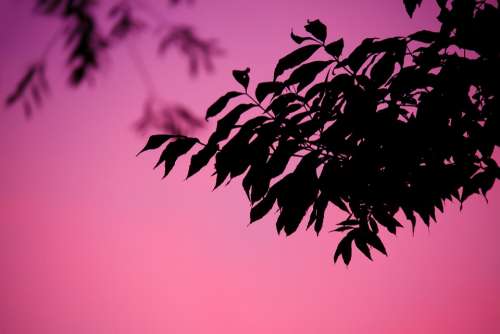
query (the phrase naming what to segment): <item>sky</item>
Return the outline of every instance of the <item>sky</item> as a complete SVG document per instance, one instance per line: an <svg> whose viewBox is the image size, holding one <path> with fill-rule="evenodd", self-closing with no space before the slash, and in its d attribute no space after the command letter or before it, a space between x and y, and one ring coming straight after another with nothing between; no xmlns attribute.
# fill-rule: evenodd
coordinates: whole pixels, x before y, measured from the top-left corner
<svg viewBox="0 0 500 334"><path fill-rule="evenodd" d="M152 169L159 152L135 156L147 139L133 131L132 124L139 116L147 92L124 47L115 51L93 84L74 90L68 88L58 61L49 63L53 94L29 121L18 107L0 111L0 333L12 334L197 333L425 333L500 333L500 256L498 252L500 189L496 184L486 201L478 195L466 203L461 211L456 203L447 205L446 212L429 229L420 223L413 236L409 224L395 236L382 235L390 256L375 255L372 263L356 251L348 268L342 263L333 264L332 256L340 235L326 232L340 218L332 214L323 233L301 230L290 237L277 236L272 215L248 227L249 204L238 181L212 192L214 181L209 169L184 182L188 162L182 160L168 178L161 180L161 171ZM226 54L216 61L216 72L192 78L187 74L187 63L174 53L159 60L148 38L135 44L151 71L155 85L166 100L184 103L202 117L207 107L226 91L238 88L231 76L231 69L250 67L251 83L269 79L277 60L295 46L288 36L292 27L298 34L308 19L320 19L329 27L328 40L343 37L349 50L365 37L382 37L436 27L434 2L426 0L411 20L404 13L402 1L336 0L216 1L200 0L171 14L172 21L192 23L201 35L218 38ZM55 23L32 16L31 1L0 0L0 96L3 100L26 66L33 61L50 38ZM198 134L206 137L208 129Z"/></svg>

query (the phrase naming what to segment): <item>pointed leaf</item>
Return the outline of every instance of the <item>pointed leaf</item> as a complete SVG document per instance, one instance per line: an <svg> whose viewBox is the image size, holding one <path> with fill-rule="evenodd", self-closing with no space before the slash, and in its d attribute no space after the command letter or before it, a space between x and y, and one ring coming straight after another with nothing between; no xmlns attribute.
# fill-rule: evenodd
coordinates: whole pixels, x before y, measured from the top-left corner
<svg viewBox="0 0 500 334"><path fill-rule="evenodd" d="M244 93L232 91L225 94L225 95L221 97L214 103L208 108L206 115L206 119L215 116L223 110L231 99L241 95Z"/></svg>
<svg viewBox="0 0 500 334"><path fill-rule="evenodd" d="M219 146L215 144L215 145L210 144L205 146L199 151L191 157L191 161L186 179L192 176L202 169L209 161L215 154L219 150Z"/></svg>
<svg viewBox="0 0 500 334"><path fill-rule="evenodd" d="M255 91L255 95L257 99L260 103L271 93L275 94L279 94L283 91L284 87L285 87L283 83L275 81L271 81L273 82L263 82L258 84Z"/></svg>
<svg viewBox="0 0 500 334"><path fill-rule="evenodd" d="M174 137L178 137L175 135L154 135L150 136L146 144L142 150L138 153L137 152L137 156L143 152L149 150L157 149L170 139Z"/></svg>
<svg viewBox="0 0 500 334"><path fill-rule="evenodd" d="M422 2L422 0L403 0L405 8L409 16L412 17L415 10L417 6L420 6Z"/></svg>
<svg viewBox="0 0 500 334"><path fill-rule="evenodd" d="M279 76L284 73L285 70L293 68L299 65L311 57L321 46L317 44L313 44L309 45L297 49L279 60L274 72L274 81Z"/></svg>
<svg viewBox="0 0 500 334"><path fill-rule="evenodd" d="M245 70L233 70L232 74L236 81L242 85L245 89L245 91L248 87L249 81L249 76L250 68L246 68Z"/></svg>
<svg viewBox="0 0 500 334"><path fill-rule="evenodd" d="M305 26L305 30L310 33L316 38L322 42L326 41L327 33L327 29L325 25L319 20L315 20L313 21L307 20L308 24Z"/></svg>
<svg viewBox="0 0 500 334"><path fill-rule="evenodd" d="M326 67L332 63L332 61L314 61L302 65L293 71L286 83L288 85L298 84L297 91L300 91L314 81L317 75L323 71Z"/></svg>
<svg viewBox="0 0 500 334"><path fill-rule="evenodd" d="M163 178L167 176L170 172L174 166L178 158L188 152L198 141L198 139L194 138L183 137L176 140L176 141L169 143L162 153L157 163L154 168L157 168L160 164L165 163L165 169Z"/></svg>
<svg viewBox="0 0 500 334"><path fill-rule="evenodd" d="M343 38L341 38L338 40L333 42L326 45L325 47L325 51L330 54L330 55L336 59L337 58L341 56L344 46L344 42Z"/></svg>
<svg viewBox="0 0 500 334"><path fill-rule="evenodd" d="M305 41L308 40L313 40L312 38L308 37L304 37L296 35L292 29L291 34L291 36L292 40L298 44L300 44Z"/></svg>

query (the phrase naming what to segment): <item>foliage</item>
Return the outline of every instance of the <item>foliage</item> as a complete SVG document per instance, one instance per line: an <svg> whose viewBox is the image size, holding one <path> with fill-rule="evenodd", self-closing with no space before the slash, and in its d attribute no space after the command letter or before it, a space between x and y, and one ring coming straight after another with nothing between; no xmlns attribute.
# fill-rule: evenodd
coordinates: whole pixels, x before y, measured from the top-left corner
<svg viewBox="0 0 500 334"><path fill-rule="evenodd" d="M125 0L104 1L100 0L34 0L36 13L60 22L60 30L57 30L39 59L30 66L4 101L8 107L22 103L26 115L30 116L34 107L40 107L44 99L49 93L49 84L46 74L49 53L61 40L66 54L66 66L69 72L68 81L70 86L77 87L94 78L97 71L101 68L104 55L117 46L127 44L132 51L131 45L137 41L130 39L153 31L158 38L157 52L160 57L173 48L177 48L187 60L189 73L194 76L202 70L213 71L213 58L222 52L213 40L199 37L192 26L172 23L163 15L165 10L187 1L175 0L164 1L171 6L158 10L147 1ZM199 127L201 123L191 112L181 105L163 102L157 96L148 71L137 52L130 55L150 95L144 105L144 115L136 126L141 131L152 128L179 133L186 133L188 129Z"/></svg>
<svg viewBox="0 0 500 334"><path fill-rule="evenodd" d="M486 195L500 175L500 169L492 157L495 147L500 144L499 85L499 53L500 9L484 1L462 0L438 0L440 31L423 30L404 37L398 36L384 39L366 38L351 52L345 55L343 39L327 42L327 28L320 20L309 21L305 27L307 35L299 36L292 32L292 38L298 45L297 49L279 60L272 81L258 83L254 97L248 93L249 69L232 73L243 89L225 94L208 109L207 118L221 116L207 143L183 136L152 136L144 150L157 149L170 140L157 165L165 164L165 177L179 156L197 143L202 148L191 157L188 177L202 169L215 156L216 186L243 174L242 185L252 204L250 218L251 224L268 214L275 205L280 209L276 223L277 231L289 235L295 232L303 220L318 233L323 229L325 212L329 203L346 212L346 219L340 222L335 230L345 233L334 254L335 261L341 256L346 264L350 263L353 243L370 260L372 248L386 255L386 250L379 236L382 228L395 235L405 216L415 228L417 216L427 225L435 219L436 209L442 212L445 201L458 200L461 204L473 194ZM249 100L222 114L230 100L242 97ZM421 1L405 0L404 4L410 16Z"/></svg>

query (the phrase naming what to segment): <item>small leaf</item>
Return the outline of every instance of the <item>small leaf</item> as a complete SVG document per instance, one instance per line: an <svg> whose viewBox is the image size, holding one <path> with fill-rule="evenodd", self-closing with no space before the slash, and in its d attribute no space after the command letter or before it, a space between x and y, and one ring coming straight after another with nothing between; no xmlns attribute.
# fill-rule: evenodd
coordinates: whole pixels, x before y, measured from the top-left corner
<svg viewBox="0 0 500 334"><path fill-rule="evenodd" d="M250 72L250 68L246 68L245 70L233 70L232 74L236 81L242 85L245 89L245 91L248 87L249 81L249 77L248 73Z"/></svg>
<svg viewBox="0 0 500 334"><path fill-rule="evenodd" d="M325 51L329 54L335 58L341 57L340 56L344 47L344 42L343 38L341 38L338 40L333 42L326 45L325 47Z"/></svg>
<svg viewBox="0 0 500 334"><path fill-rule="evenodd" d="M305 41L308 40L313 40L313 39L309 37L305 37L299 36L295 34L294 33L292 29L291 34L291 36L292 40L298 44L300 44Z"/></svg>
<svg viewBox="0 0 500 334"><path fill-rule="evenodd" d="M260 103L271 93L275 94L279 94L283 91L284 87L285 87L283 83L275 81L270 81L272 82L263 82L258 84L255 91L255 95L257 99Z"/></svg>
<svg viewBox="0 0 500 334"><path fill-rule="evenodd" d="M366 236L366 242L373 247L382 253L387 256L387 253L383 244L379 237L375 233L371 232L368 232Z"/></svg>
<svg viewBox="0 0 500 334"><path fill-rule="evenodd" d="M435 41L439 36L439 34L440 33L427 30L422 30L408 36L410 39L416 41L426 43L431 43Z"/></svg>
<svg viewBox="0 0 500 334"><path fill-rule="evenodd" d="M157 149L158 148L170 139L174 137L178 137L175 135L153 135L149 137L148 141L142 150L138 153L137 152L137 156L143 152L149 150Z"/></svg>
<svg viewBox="0 0 500 334"><path fill-rule="evenodd" d="M208 144L195 154L191 157L191 161L186 179L192 176L202 169L209 161L215 154L219 149L218 145Z"/></svg>
<svg viewBox="0 0 500 334"><path fill-rule="evenodd" d="M250 212L250 223L252 223L264 217L272 208L276 200L276 193L275 191L272 187L271 189L264 198L260 201L254 206L252 208Z"/></svg>
<svg viewBox="0 0 500 334"><path fill-rule="evenodd" d="M420 6L422 2L422 0L403 0L405 7L406 10L409 16L412 17L415 10L417 6Z"/></svg>
<svg viewBox="0 0 500 334"><path fill-rule="evenodd" d="M355 231L350 231L339 243L335 252L334 257L334 261L335 263L341 254L345 264L348 265L350 262L352 254L352 250L353 232Z"/></svg>
<svg viewBox="0 0 500 334"><path fill-rule="evenodd" d="M311 57L321 46L317 44L311 44L313 45L308 45L300 48L292 52L279 60L274 72L274 81L279 76L284 73L285 70L296 67Z"/></svg>
<svg viewBox="0 0 500 334"><path fill-rule="evenodd" d="M368 258L371 260L372 260L371 253L366 241L362 237L362 235L358 234L354 240L355 242L356 247Z"/></svg>
<svg viewBox="0 0 500 334"><path fill-rule="evenodd" d="M326 67L332 63L332 61L315 61L304 64L293 71L286 83L288 85L298 84L297 91L300 91L314 81L317 75L323 71Z"/></svg>
<svg viewBox="0 0 500 334"><path fill-rule="evenodd" d="M223 110L231 99L241 95L244 93L233 91L230 92L226 93L225 95L221 97L214 103L208 108L205 119L206 118L207 119L211 117L215 116Z"/></svg>
<svg viewBox="0 0 500 334"><path fill-rule="evenodd" d="M315 20L313 21L307 20L308 24L305 26L305 30L310 33L316 38L322 42L326 41L327 33L327 29L325 25L319 20Z"/></svg>
<svg viewBox="0 0 500 334"><path fill-rule="evenodd" d="M188 152L199 140L195 138L183 137L167 145L165 149L162 153L157 163L154 168L157 168L160 164L165 163L165 169L163 178L167 176L170 172L174 166L178 158Z"/></svg>

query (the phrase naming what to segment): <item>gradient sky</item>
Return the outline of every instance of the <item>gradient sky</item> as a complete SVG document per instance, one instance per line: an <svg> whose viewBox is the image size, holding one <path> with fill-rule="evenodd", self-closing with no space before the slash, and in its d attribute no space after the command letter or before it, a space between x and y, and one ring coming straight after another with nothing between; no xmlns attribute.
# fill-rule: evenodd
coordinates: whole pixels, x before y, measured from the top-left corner
<svg viewBox="0 0 500 334"><path fill-rule="evenodd" d="M408 226L396 237L383 235L390 257L376 255L373 263L356 252L351 265L333 264L332 255L340 235L326 232L339 217L332 216L324 232L318 237L311 231L301 231L288 238L276 235L272 216L248 228L249 205L238 182L212 193L213 179L206 170L185 183L186 161L181 162L168 179L161 180L161 171L151 171L158 152L134 157L146 140L132 130L132 123L139 117L146 92L124 49L116 51L94 85L77 90L67 89L57 59L49 64L54 94L29 122L18 108L0 112L0 333L12 334L199 333L455 333L500 333L500 256L498 252L500 193L498 185L490 192L488 205L481 197L472 198L460 212L457 204L447 206L447 213L428 229L421 223L413 236ZM348 50L365 37L382 37L436 26L436 9L429 0L411 21L403 11L402 1L343 0L289 1L198 0L194 7L181 10L172 19L194 23L201 35L218 37L227 54L218 60L216 73L195 79L188 77L185 62L175 55L158 61L148 40L137 44L164 98L181 102L203 115L208 105L225 92L236 87L229 71L250 66L252 82L269 79L277 59L295 46L288 36L292 27L299 33L306 20L319 18L329 26L329 41L344 36ZM50 37L54 23L33 17L30 12L31 1L0 0L0 95L2 99Z"/></svg>

